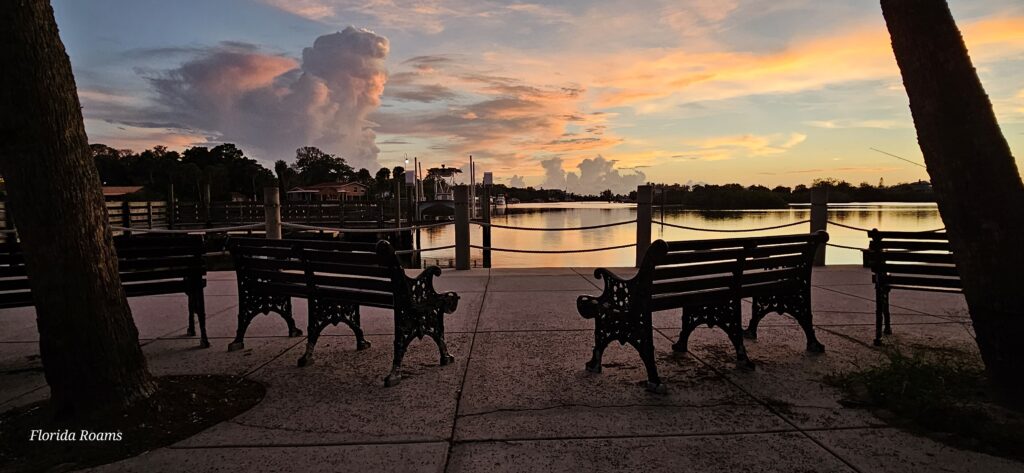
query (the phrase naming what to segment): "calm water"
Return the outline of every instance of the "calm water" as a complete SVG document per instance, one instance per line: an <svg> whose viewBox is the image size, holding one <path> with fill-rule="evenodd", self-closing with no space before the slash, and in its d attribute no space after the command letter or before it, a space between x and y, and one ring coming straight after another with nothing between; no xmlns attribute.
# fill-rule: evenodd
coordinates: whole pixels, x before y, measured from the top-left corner
<svg viewBox="0 0 1024 473"><path fill-rule="evenodd" d="M635 206L627 204L587 203L511 204L504 213L492 216L492 222L504 225L528 227L578 227L632 220L636 218ZM906 231L932 230L944 227L935 204L905 203L868 203L864 204L830 204L829 220L860 228ZM492 229L492 247L522 249L578 249L613 246L635 242L635 224L608 228L577 231L546 232ZM665 222L692 227L720 229L742 229L772 226L809 219L809 208L805 206L778 210L700 211L665 210ZM569 254L529 254L492 252L492 267L593 267L598 266L621 267L634 265L635 248L627 248L600 252ZM685 230L661 226L655 223L652 230L653 239L684 240L799 233L809 231L809 224L778 229L744 233L723 233ZM830 243L866 249L868 242L867 233L829 225ZM447 227L424 230L421 237L424 248L454 244L454 227ZM827 265L861 264L862 257L859 251L828 247L827 252ZM454 256L454 250L443 250L424 253L424 259L429 264L447 265ZM471 244L482 245L481 226L471 224ZM475 267L480 264L483 251L474 249L472 255ZM660 209L655 206L653 220L660 221Z"/></svg>

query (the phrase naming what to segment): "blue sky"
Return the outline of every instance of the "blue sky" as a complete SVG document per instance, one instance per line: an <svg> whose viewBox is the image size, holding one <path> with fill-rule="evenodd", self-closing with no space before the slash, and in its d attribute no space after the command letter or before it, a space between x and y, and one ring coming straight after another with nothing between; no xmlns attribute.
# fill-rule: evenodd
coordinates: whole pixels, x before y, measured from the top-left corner
<svg viewBox="0 0 1024 473"><path fill-rule="evenodd" d="M263 162L293 158L293 148L312 143L367 167L399 165L407 153L431 164L463 165L470 154L505 183L515 177L530 185L564 186L564 170L586 179L586 172L600 172L602 181L634 186L639 172L649 181L793 185L821 177L888 183L926 178L925 170L869 150L873 146L919 162L921 156L877 1L781 0L772 2L735 0L506 2L457 0L328 0L90 1L54 0L55 11L76 75L91 141L139 150L160 144L179 149L193 144L234 142ZM951 0L951 6L1008 140L1019 158L1024 139L1024 4L1001 0Z"/></svg>

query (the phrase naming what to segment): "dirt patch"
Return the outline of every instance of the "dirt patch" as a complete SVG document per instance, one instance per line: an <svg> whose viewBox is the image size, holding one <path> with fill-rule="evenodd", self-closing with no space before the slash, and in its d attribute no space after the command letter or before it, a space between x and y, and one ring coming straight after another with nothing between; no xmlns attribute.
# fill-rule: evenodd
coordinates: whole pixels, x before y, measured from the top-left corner
<svg viewBox="0 0 1024 473"><path fill-rule="evenodd" d="M172 444L250 409L265 396L265 388L257 382L233 376L173 376L157 378L158 391L151 398L126 410L96 414L90 418L67 421L56 421L48 400L0 414L0 471L66 471L109 463Z"/></svg>

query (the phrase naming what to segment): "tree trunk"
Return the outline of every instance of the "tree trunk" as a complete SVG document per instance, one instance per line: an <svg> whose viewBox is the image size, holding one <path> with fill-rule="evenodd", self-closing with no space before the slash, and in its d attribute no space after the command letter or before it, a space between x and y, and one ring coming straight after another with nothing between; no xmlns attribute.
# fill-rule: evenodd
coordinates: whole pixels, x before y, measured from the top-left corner
<svg viewBox="0 0 1024 473"><path fill-rule="evenodd" d="M1024 354L1019 341L1024 332L1024 229L1024 185L1009 147L999 127L990 102L975 71L962 38L946 2L935 0L881 0L882 10L891 36L894 53L902 75L922 151L963 283L963 288L974 325L977 343L992 380L1008 394L1024 394Z"/></svg>
<svg viewBox="0 0 1024 473"><path fill-rule="evenodd" d="M13 0L0 2L0 64L5 65L0 77L0 170L6 180L10 208L16 220L30 276L40 336L40 353L53 404L60 416L76 416L104 409L119 408L149 396L154 388L120 280L98 173L90 154L72 70L59 35L52 9L47 0Z"/></svg>

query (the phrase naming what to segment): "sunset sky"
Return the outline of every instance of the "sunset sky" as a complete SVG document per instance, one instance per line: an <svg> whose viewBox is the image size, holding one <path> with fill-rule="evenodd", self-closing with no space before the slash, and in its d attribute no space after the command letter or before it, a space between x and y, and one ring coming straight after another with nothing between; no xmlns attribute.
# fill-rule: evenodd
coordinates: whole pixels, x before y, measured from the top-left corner
<svg viewBox="0 0 1024 473"><path fill-rule="evenodd" d="M575 0L536 3L477 0L207 0L199 1L107 0L54 0L57 19L74 68L90 141L139 150L162 144L177 150L195 144L233 142L269 166L275 159L293 160L295 147L312 144L373 170L402 164L406 153L433 165L463 166L470 154L504 183L563 187L570 171L570 185L633 188L638 181L793 185L821 177L889 184L927 178L924 169L868 149L874 147L920 162L921 156L880 9L876 1L822 0L743 1L739 0L645 1ZM1024 149L1024 4L1018 0L949 0L1019 167Z"/></svg>

